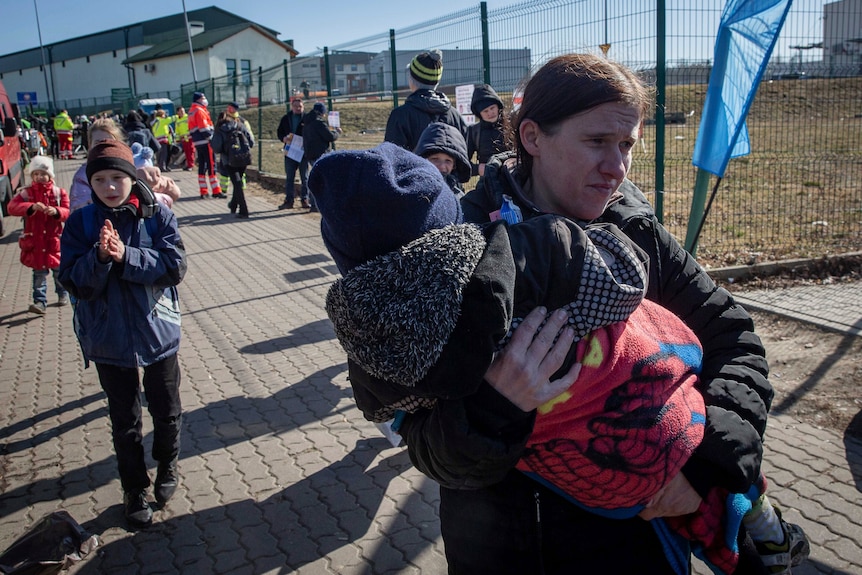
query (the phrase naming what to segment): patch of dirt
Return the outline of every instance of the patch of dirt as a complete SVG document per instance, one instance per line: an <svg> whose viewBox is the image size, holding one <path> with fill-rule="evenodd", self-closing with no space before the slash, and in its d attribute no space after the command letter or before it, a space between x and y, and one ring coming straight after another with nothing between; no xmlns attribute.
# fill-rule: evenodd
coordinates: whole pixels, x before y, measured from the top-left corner
<svg viewBox="0 0 862 575"><path fill-rule="evenodd" d="M862 336L845 335L820 329L816 326L767 313L752 312L757 332L763 341L770 367L770 381L775 391L771 413L790 414L807 423L862 440Z"/></svg>
<svg viewBox="0 0 862 575"><path fill-rule="evenodd" d="M770 379L776 393L771 412L790 414L810 424L862 439L862 336L845 335L822 329L814 325L763 312L752 312L758 334L764 343L771 370ZM778 289L803 285L815 285L829 283L856 283L862 291L862 253L797 263L770 275L755 275L731 283L719 280L720 284L732 292Z"/></svg>
<svg viewBox="0 0 862 575"><path fill-rule="evenodd" d="M862 439L862 336L848 336L824 330L813 325L762 312L752 312L758 334L764 343L771 370L770 380L775 390L772 412L792 415L809 424ZM797 265L772 275L753 276L732 282L718 280L724 287L733 292L768 289L777 289L804 284L831 282L858 282L862 290L862 254L843 258L830 258ZM277 206L283 200L283 189L280 184L267 186L257 182L248 181L246 192Z"/></svg>

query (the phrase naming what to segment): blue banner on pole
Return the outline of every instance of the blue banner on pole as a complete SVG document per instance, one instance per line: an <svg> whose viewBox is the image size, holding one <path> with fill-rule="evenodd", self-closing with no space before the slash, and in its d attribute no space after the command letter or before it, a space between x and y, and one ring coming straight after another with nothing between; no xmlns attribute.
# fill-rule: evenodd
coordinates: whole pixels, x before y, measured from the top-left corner
<svg viewBox="0 0 862 575"><path fill-rule="evenodd" d="M24 107L32 105L33 106L38 106L37 96L37 92L17 92L17 101L18 105Z"/></svg>
<svg viewBox="0 0 862 575"><path fill-rule="evenodd" d="M790 7L792 0L728 0L722 15L714 50L714 64L711 73L692 163L698 167L722 178L730 159L750 153L750 145L745 120Z"/></svg>

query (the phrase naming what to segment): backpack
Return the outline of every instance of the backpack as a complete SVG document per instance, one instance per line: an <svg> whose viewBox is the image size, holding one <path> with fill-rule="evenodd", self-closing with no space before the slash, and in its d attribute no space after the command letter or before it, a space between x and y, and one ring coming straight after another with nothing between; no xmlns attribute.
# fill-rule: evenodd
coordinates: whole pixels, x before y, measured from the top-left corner
<svg viewBox="0 0 862 575"><path fill-rule="evenodd" d="M229 133L226 141L227 155L227 165L234 168L244 168L252 163L251 148L249 141L241 127L235 127Z"/></svg>

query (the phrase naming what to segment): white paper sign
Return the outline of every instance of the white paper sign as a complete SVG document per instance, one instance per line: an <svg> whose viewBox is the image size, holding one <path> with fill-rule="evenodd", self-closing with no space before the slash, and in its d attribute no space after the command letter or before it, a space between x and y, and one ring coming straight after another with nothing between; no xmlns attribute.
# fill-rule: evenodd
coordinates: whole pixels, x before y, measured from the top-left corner
<svg viewBox="0 0 862 575"><path fill-rule="evenodd" d="M289 158L297 162L301 162L304 154L303 141L302 136L294 134L289 145L285 145L285 155Z"/></svg>
<svg viewBox="0 0 862 575"><path fill-rule="evenodd" d="M471 125L477 122L472 113L471 106L472 97L475 87L472 83L468 85L460 85L455 87L456 104L456 108L464 120L467 125Z"/></svg>
<svg viewBox="0 0 862 575"><path fill-rule="evenodd" d="M328 111L328 123L331 128L340 128L340 113L337 111Z"/></svg>

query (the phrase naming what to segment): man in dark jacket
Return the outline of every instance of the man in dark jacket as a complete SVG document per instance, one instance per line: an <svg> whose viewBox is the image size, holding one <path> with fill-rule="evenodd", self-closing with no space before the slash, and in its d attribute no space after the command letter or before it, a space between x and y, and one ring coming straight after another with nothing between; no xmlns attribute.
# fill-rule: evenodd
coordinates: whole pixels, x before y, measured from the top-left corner
<svg viewBox="0 0 862 575"><path fill-rule="evenodd" d="M285 155L287 148L291 143L294 136L303 136L303 123L304 107L302 97L298 95L293 95L290 102L290 111L281 118L277 131L277 136L285 145L285 153L284 162L286 178L285 193L285 199L278 209L285 209L293 207L295 195L295 177L298 168L301 182L300 198L302 208L311 208L308 198L307 180L309 165L305 155L298 161Z"/></svg>
<svg viewBox="0 0 862 575"><path fill-rule="evenodd" d="M329 150L341 132L340 128L330 129L327 119L327 109L325 103L317 102L310 113L306 115L303 121L303 137L306 163L311 166ZM317 208L314 199L313 194L309 192L309 198L312 212L316 212Z"/></svg>
<svg viewBox="0 0 862 575"><path fill-rule="evenodd" d="M421 134L427 125L433 122L441 122L455 127L466 139L467 127L459 112L452 107L446 95L435 90L442 76L442 52L436 49L416 55L409 65L408 82L411 92L405 103L392 111L388 120L384 140L398 145L409 150L414 150Z"/></svg>
<svg viewBox="0 0 862 575"><path fill-rule="evenodd" d="M340 128L330 129L327 119L327 109L325 104L321 102L315 103L311 112L306 115L303 121L303 135L305 154L305 158L311 167L323 154L327 152L338 137L341 131Z"/></svg>

